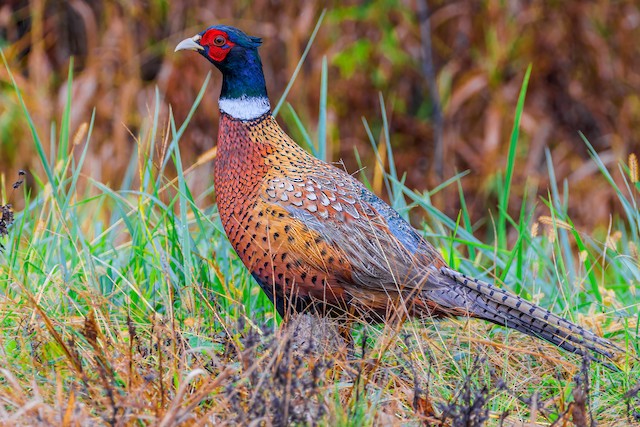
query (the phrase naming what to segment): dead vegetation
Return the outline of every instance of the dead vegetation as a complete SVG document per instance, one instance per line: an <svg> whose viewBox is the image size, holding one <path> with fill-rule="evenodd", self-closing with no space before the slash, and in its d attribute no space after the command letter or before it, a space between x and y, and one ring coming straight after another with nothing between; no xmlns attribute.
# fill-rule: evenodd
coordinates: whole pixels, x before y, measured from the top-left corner
<svg viewBox="0 0 640 427"><path fill-rule="evenodd" d="M344 423L351 425L399 425L405 422L437 426L515 425L519 411L528 409L532 426L540 419L554 425L595 425L590 399L594 392L590 387L588 363L567 371L557 370L557 374L575 376L570 386L572 402L565 401L561 395L544 396L523 394L516 384L553 367L551 363L542 363L525 375L518 374L513 365L492 365L485 356L473 357L466 376L453 380L447 371L452 368L425 361L419 347L429 345L429 332L416 339L416 330L411 328L395 338L388 353L382 354L376 341L363 344L350 356L339 348L322 348L316 339L299 344L291 327L275 334L272 329L256 330L240 324L226 326L236 335L217 334L214 345L206 348L191 347L184 331L173 330L166 319L155 319L150 328L141 328L128 319L125 329L103 324L104 319L91 314L75 326L67 326L41 315L25 317L15 335L19 343L11 355L3 354L3 366L14 364L18 352L27 365L22 372L2 368L0 386L0 418L4 425L131 425L139 422L152 425L333 425ZM629 390L629 422L637 421L639 404L637 390ZM509 396L518 401L511 410L495 411L494 398ZM433 391L446 380L450 381L451 396L446 398ZM54 340L64 349L62 355L53 359L47 350ZM320 331L327 326L309 316L303 323ZM600 425L622 425L599 415ZM446 344L455 346L453 334ZM474 353L483 347L472 344Z"/></svg>

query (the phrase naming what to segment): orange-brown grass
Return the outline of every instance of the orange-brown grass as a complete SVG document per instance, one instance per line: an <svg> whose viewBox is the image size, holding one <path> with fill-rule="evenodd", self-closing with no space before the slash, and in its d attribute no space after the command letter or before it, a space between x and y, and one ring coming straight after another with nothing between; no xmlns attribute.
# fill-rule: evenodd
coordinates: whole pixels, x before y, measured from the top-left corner
<svg viewBox="0 0 640 427"><path fill-rule="evenodd" d="M158 316L142 324L103 318L91 313L83 319L53 319L28 304L16 313L5 300L0 310L17 318L17 344L11 355L3 354L0 417L4 425L134 425L139 422L148 425L275 425L296 424L401 425L408 422L436 425L518 425L519 420L569 426L596 411L598 425L622 425L621 414L595 403L595 409L583 400L603 393L602 387L612 387L599 382L586 384L589 368L581 369L580 360L569 360L552 346L515 333L486 340L487 326L478 322L439 322L436 328L412 325L396 331L383 328L370 331L366 343L350 350L336 342L322 346L317 341L297 340L298 329L277 331L256 329L241 323L228 324L212 337L208 329L185 325L174 329L172 320ZM211 347L191 347L185 335L209 336ZM317 338L320 322L312 320L305 325ZM614 385L623 396L624 388ZM16 360L21 360L22 367L17 369Z"/></svg>

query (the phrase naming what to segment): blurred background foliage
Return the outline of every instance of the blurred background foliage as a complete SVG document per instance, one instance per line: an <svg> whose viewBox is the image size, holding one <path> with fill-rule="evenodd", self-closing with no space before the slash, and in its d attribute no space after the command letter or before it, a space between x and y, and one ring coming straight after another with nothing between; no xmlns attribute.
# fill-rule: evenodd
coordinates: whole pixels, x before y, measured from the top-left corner
<svg viewBox="0 0 640 427"><path fill-rule="evenodd" d="M74 58L72 133L85 127L95 107L96 119L84 173L117 188L134 153L138 131L152 113L156 86L180 123L186 115L211 65L192 54L173 54L177 42L213 24L231 24L265 39L261 52L272 103L276 102L289 80L324 7L328 12L288 100L312 132L317 126L322 58L326 56L329 64L328 105L329 158L344 161L350 173L359 170L355 148L372 176L375 159L361 117L367 118L375 133L382 130L379 93L385 98L397 168L409 187L427 191L460 171L471 170L461 181L473 222L481 221L496 206L518 94L527 65L533 66L522 122L512 193L515 217L527 184L533 187L529 197L546 196L549 181L544 148L550 149L558 183L566 181L572 195L567 211L578 227L606 227L611 213L620 210L613 190L600 175L577 131L583 131L610 169L633 152L640 154L640 4L635 1L554 1L542 0L428 1L428 14L424 14L425 0L297 2L279 0L233 1L177 0L4 0L0 6L0 43L41 136L46 140L62 115L70 57ZM8 175L24 168L42 176L29 131L4 67L0 67L0 170ZM211 85L183 140L182 157L185 167L216 144L220 76L216 71ZM436 171L434 105L430 88L437 88L441 104L443 145L442 177ZM455 184L438 193L433 203L453 218L461 207ZM201 173L188 179L196 195L211 185L211 174ZM431 45L434 75L425 72L427 42ZM280 112L285 124L293 124L288 108ZM296 136L295 125L287 128Z"/></svg>

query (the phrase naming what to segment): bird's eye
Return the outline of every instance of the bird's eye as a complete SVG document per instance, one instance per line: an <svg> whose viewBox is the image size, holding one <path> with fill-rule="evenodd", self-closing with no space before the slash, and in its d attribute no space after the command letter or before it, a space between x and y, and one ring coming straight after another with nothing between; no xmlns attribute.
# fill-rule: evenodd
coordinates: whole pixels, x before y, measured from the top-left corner
<svg viewBox="0 0 640 427"><path fill-rule="evenodd" d="M216 36L213 41L214 45L217 46L224 46L226 43L226 41L224 37L222 36Z"/></svg>

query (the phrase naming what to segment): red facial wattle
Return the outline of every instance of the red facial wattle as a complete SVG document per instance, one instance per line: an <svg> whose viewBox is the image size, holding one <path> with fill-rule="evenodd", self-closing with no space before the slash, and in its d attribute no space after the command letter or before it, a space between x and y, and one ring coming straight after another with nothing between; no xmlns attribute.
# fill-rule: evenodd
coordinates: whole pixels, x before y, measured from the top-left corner
<svg viewBox="0 0 640 427"><path fill-rule="evenodd" d="M213 61L220 62L224 60L235 43L231 42L227 33L217 29L211 29L203 34L199 42L201 46L209 48L207 54ZM226 42L224 44L219 46L214 43L217 37L223 37Z"/></svg>

